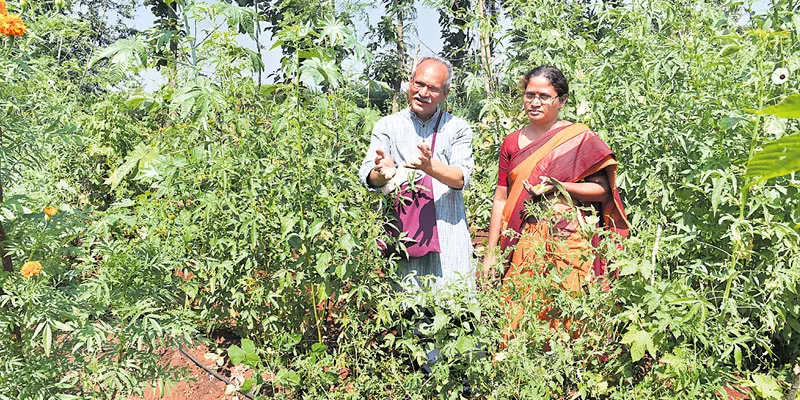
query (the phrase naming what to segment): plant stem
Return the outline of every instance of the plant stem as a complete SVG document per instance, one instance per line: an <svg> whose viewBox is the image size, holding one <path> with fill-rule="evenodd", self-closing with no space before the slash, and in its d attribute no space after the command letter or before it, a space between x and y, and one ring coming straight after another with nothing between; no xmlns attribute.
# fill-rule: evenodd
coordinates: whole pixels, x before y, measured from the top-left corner
<svg viewBox="0 0 800 400"><path fill-rule="evenodd" d="M196 29L189 43L190 44L192 61L192 65L194 68L194 76L197 77L199 72L197 68L196 40ZM187 35L191 32L190 29L187 14L185 9L185 5L183 5L182 10L182 14L184 25L185 30Z"/></svg>
<svg viewBox="0 0 800 400"><path fill-rule="evenodd" d="M0 256L2 259L3 271L10 273L13 272L13 261L11 255L7 253L5 247L7 240L7 235L1 220L0 223ZM22 343L22 336L20 326L15 324L12 328L11 337L12 341L18 346L21 347ZM3 189L2 182L2 162L0 159L0 206L4 201ZM3 132L0 130L0 149L2 149L2 144ZM4 294L6 292L0 287L0 294Z"/></svg>
<svg viewBox="0 0 800 400"><path fill-rule="evenodd" d="M800 388L800 374L795 374L791 388L787 396L787 400L795 400L797 396L798 391Z"/></svg>
<svg viewBox="0 0 800 400"><path fill-rule="evenodd" d="M733 239L733 247L731 253L731 260L728 280L726 286L721 305L723 311L720 315L724 315L724 311L727 307L729 297L735 275L738 258L738 253L740 245L740 240ZM745 216L745 211L749 189L752 185L751 179L745 177L740 196L740 208L739 221L743 220ZM756 118L748 156L748 161L752 158L757 143L760 137L761 116L756 114ZM763 108L764 104L763 86L759 81L756 92L759 110ZM757 64L756 71L760 73L763 69L763 64L760 60ZM763 42L760 41L759 46L760 53L765 53L765 49L763 49Z"/></svg>
<svg viewBox="0 0 800 400"><path fill-rule="evenodd" d="M315 322L315 325L318 337L318 343L322 344L323 340L322 339L319 316L317 309L317 289L318 285L313 283L312 287L311 296L312 296L311 303L313 310Z"/></svg>
<svg viewBox="0 0 800 400"><path fill-rule="evenodd" d="M5 247L7 239L7 235L1 220L0 222L0 256L2 259L3 271L8 272L13 272L13 261L10 254L7 253ZM2 181L2 160L0 160L0 205L4 202L3 188ZM0 148L2 148L2 140L4 133L0 130Z"/></svg>

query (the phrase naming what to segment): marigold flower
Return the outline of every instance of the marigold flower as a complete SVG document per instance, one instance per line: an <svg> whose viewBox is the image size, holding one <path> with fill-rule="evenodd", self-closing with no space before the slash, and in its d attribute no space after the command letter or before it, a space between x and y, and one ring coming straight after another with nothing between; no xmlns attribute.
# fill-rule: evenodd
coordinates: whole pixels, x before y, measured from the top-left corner
<svg viewBox="0 0 800 400"><path fill-rule="evenodd" d="M54 216L58 213L58 209L56 207L52 206L46 206L43 211L48 217L52 217Z"/></svg>
<svg viewBox="0 0 800 400"><path fill-rule="evenodd" d="M10 37L14 36L19 37L23 35L26 31L26 27L22 21L20 16L16 14L12 14L8 15L0 15L0 34Z"/></svg>
<svg viewBox="0 0 800 400"><path fill-rule="evenodd" d="M774 85L781 85L787 81L789 76L789 72L787 68L778 68L773 71L771 78Z"/></svg>
<svg viewBox="0 0 800 400"><path fill-rule="evenodd" d="M6 6L5 0L0 0L0 15L7 15Z"/></svg>
<svg viewBox="0 0 800 400"><path fill-rule="evenodd" d="M42 271L42 264L38 261L27 261L22 267L21 271L21 275L25 278L29 278L33 276L39 275Z"/></svg>

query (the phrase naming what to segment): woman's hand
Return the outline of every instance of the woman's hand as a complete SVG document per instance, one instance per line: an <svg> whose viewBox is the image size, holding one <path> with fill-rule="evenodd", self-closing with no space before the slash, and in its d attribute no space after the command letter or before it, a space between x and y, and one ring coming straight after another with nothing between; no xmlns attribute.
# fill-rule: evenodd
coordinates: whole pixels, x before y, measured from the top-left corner
<svg viewBox="0 0 800 400"><path fill-rule="evenodd" d="M554 182L558 182L554 179L546 176L540 176L540 183L533 185L525 178L522 183L525 190L532 196L538 196L543 195L550 192L554 190L555 186Z"/></svg>
<svg viewBox="0 0 800 400"><path fill-rule="evenodd" d="M477 287L481 290L486 290L497 285L499 280L497 275L497 271L493 263L487 265L487 258L484 258L484 265L480 268L478 270L476 274L476 279Z"/></svg>

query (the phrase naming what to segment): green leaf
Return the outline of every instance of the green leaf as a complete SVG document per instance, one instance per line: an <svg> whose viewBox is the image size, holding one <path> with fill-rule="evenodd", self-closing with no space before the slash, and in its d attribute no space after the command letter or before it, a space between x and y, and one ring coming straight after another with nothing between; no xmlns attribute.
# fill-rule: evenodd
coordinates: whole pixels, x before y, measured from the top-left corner
<svg viewBox="0 0 800 400"><path fill-rule="evenodd" d="M300 80L308 87L313 88L319 86L324 82L326 82L335 89L339 87L341 83L344 79L341 73L341 69L336 64L334 60L325 60L315 57L304 61L302 66L297 70L300 74Z"/></svg>
<svg viewBox="0 0 800 400"><path fill-rule="evenodd" d="M800 134L786 136L766 144L762 150L754 155L749 161L747 166L746 177L757 178L752 184L770 179L771 178L786 175L796 171L800 170Z"/></svg>
<svg viewBox="0 0 800 400"><path fill-rule="evenodd" d="M246 353L240 347L235 345L231 345L228 349L228 355L232 363L235 365L241 364L246 358Z"/></svg>
<svg viewBox="0 0 800 400"><path fill-rule="evenodd" d="M793 13L793 14L792 18L795 30L797 36L800 36L800 13Z"/></svg>
<svg viewBox="0 0 800 400"><path fill-rule="evenodd" d="M115 189L125 176L138 165L142 168L149 166L159 154L157 150L153 147L140 143L126 158L122 165L112 172L104 183L110 185L112 190Z"/></svg>
<svg viewBox="0 0 800 400"><path fill-rule="evenodd" d="M321 85L325 81L325 77L321 71L321 62L315 58L304 61L303 66L299 67L300 80L306 87L313 88Z"/></svg>
<svg viewBox="0 0 800 400"><path fill-rule="evenodd" d="M328 346L324 344L320 343L314 343L311 348L311 352L315 354L320 355L326 352L328 348Z"/></svg>
<svg viewBox="0 0 800 400"><path fill-rule="evenodd" d="M787 322L788 324L795 332L800 333L800 321L797 319L791 316L787 316Z"/></svg>
<svg viewBox="0 0 800 400"><path fill-rule="evenodd" d="M352 237L349 233L344 233L346 234L342 235L339 241L340 246L349 254L351 254L352 250L356 245L356 244Z"/></svg>
<svg viewBox="0 0 800 400"><path fill-rule="evenodd" d="M53 326L57 329L61 331L70 332L74 331L74 328L67 324L59 321L53 321Z"/></svg>
<svg viewBox="0 0 800 400"><path fill-rule="evenodd" d="M780 103L754 112L759 115L773 115L782 118L800 118L800 94L795 94L787 97Z"/></svg>
<svg viewBox="0 0 800 400"><path fill-rule="evenodd" d="M254 342L250 339L242 339L241 342L241 347L244 352L248 353L252 353L256 351L256 348Z"/></svg>
<svg viewBox="0 0 800 400"><path fill-rule="evenodd" d="M741 50L742 46L738 45L733 44L729 45L728 45L721 50L718 55L717 58L725 57L730 55L740 50Z"/></svg>
<svg viewBox="0 0 800 400"><path fill-rule="evenodd" d="M752 382L750 386L760 398L769 399L774 399L778 400L782 399L782 391L776 379L770 376L761 374L755 374L751 376Z"/></svg>
<svg viewBox="0 0 800 400"><path fill-rule="evenodd" d="M294 371L290 369L281 369L276 375L275 383L280 384L284 386L299 386L300 382L300 378L298 374Z"/></svg>
<svg viewBox="0 0 800 400"><path fill-rule="evenodd" d="M240 388L241 391L245 393L249 392L253 387L255 382L251 379L245 379Z"/></svg>
<svg viewBox="0 0 800 400"><path fill-rule="evenodd" d="M241 362L252 367L256 367L260 361L255 344L252 340L248 339L242 339L241 344L241 348L242 354L237 354L237 357L242 356ZM231 359L233 362L233 358L231 355ZM230 348L229 351L230 354Z"/></svg>
<svg viewBox="0 0 800 400"><path fill-rule="evenodd" d="M623 337L621 343L629 345L632 359L635 362L643 358L646 350L650 352L651 356L656 354L655 347L651 335L646 330L638 330L634 328L628 331Z"/></svg>
<svg viewBox="0 0 800 400"><path fill-rule="evenodd" d="M149 94L135 94L130 97L125 103L126 106L133 110L140 109L149 110L155 106L160 105L160 101L153 96Z"/></svg>
<svg viewBox="0 0 800 400"><path fill-rule="evenodd" d="M471 337L467 336L460 336L456 341L455 345L457 350L460 354L466 354L470 352L475 349L475 345Z"/></svg>
<svg viewBox="0 0 800 400"><path fill-rule="evenodd" d="M231 4L223 3L218 3L214 5L218 12L226 16L229 29L230 29L236 32L245 33L254 38L255 25L255 21L257 17L255 13L252 9Z"/></svg>
<svg viewBox="0 0 800 400"><path fill-rule="evenodd" d="M338 265L337 266L334 272L339 279L344 279L344 278L347 273L347 268L346 264L343 262Z"/></svg>
<svg viewBox="0 0 800 400"><path fill-rule="evenodd" d="M717 213L718 207L720 203L722 191L728 183L722 176L715 176L712 180L712 194L711 198L712 208L712 212L715 216Z"/></svg>
<svg viewBox="0 0 800 400"><path fill-rule="evenodd" d="M655 267L652 264L649 260L643 260L639 268L639 271L641 274L645 279L649 279L652 275Z"/></svg>
<svg viewBox="0 0 800 400"><path fill-rule="evenodd" d="M170 106L174 110L179 110L182 118L189 118L195 121L202 121L204 127L207 129L207 120L211 119L215 116L217 111L227 109L227 101L219 86L211 80L201 76L197 78L177 93L173 98Z"/></svg>
<svg viewBox="0 0 800 400"><path fill-rule="evenodd" d="M735 346L734 353L734 358L735 364L738 369L742 369L742 352L740 347L739 346Z"/></svg>
<svg viewBox="0 0 800 400"><path fill-rule="evenodd" d="M626 276L635 274L640 271L640 264L632 260L621 260L616 264L620 271L620 276Z"/></svg>
<svg viewBox="0 0 800 400"><path fill-rule="evenodd" d="M52 330L49 324L48 324L44 327L43 336L43 344L45 355L48 356L50 355L52 348Z"/></svg>
<svg viewBox="0 0 800 400"><path fill-rule="evenodd" d="M320 24L319 28L320 32L320 42L329 47L334 47L345 41L346 38L351 35L349 28L340 21L327 15Z"/></svg>
<svg viewBox="0 0 800 400"><path fill-rule="evenodd" d="M326 252L321 254L317 257L317 263L315 264L315 268L317 272L321 277L325 278L328 274L327 270L330 264L332 257L331 253Z"/></svg>
<svg viewBox="0 0 800 400"><path fill-rule="evenodd" d="M284 349L288 350L299 344L302 339L302 335L300 334L294 333L296 334L290 334L286 336L286 341L283 345Z"/></svg>
<svg viewBox="0 0 800 400"><path fill-rule="evenodd" d="M138 38L132 39L123 39L119 40L102 50L94 54L87 65L89 69L102 59L110 59L110 62L122 69L126 69L137 64L146 65L147 59L147 44L142 40Z"/></svg>

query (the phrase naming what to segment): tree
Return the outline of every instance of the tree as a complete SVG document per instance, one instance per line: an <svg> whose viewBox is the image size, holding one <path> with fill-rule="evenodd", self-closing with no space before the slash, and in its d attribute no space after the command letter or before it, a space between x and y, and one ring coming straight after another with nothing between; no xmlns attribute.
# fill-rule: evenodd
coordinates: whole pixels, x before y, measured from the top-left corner
<svg viewBox="0 0 800 400"><path fill-rule="evenodd" d="M416 11L413 6L413 0L385 0L384 4L386 11L373 35L375 41L369 46L376 54L375 65L368 69L368 74L373 78L379 81L386 82L393 89L392 104L392 112L397 112L400 107L400 95L402 83L408 79L409 72L409 57L405 41L405 33L411 26L411 22L416 16Z"/></svg>

